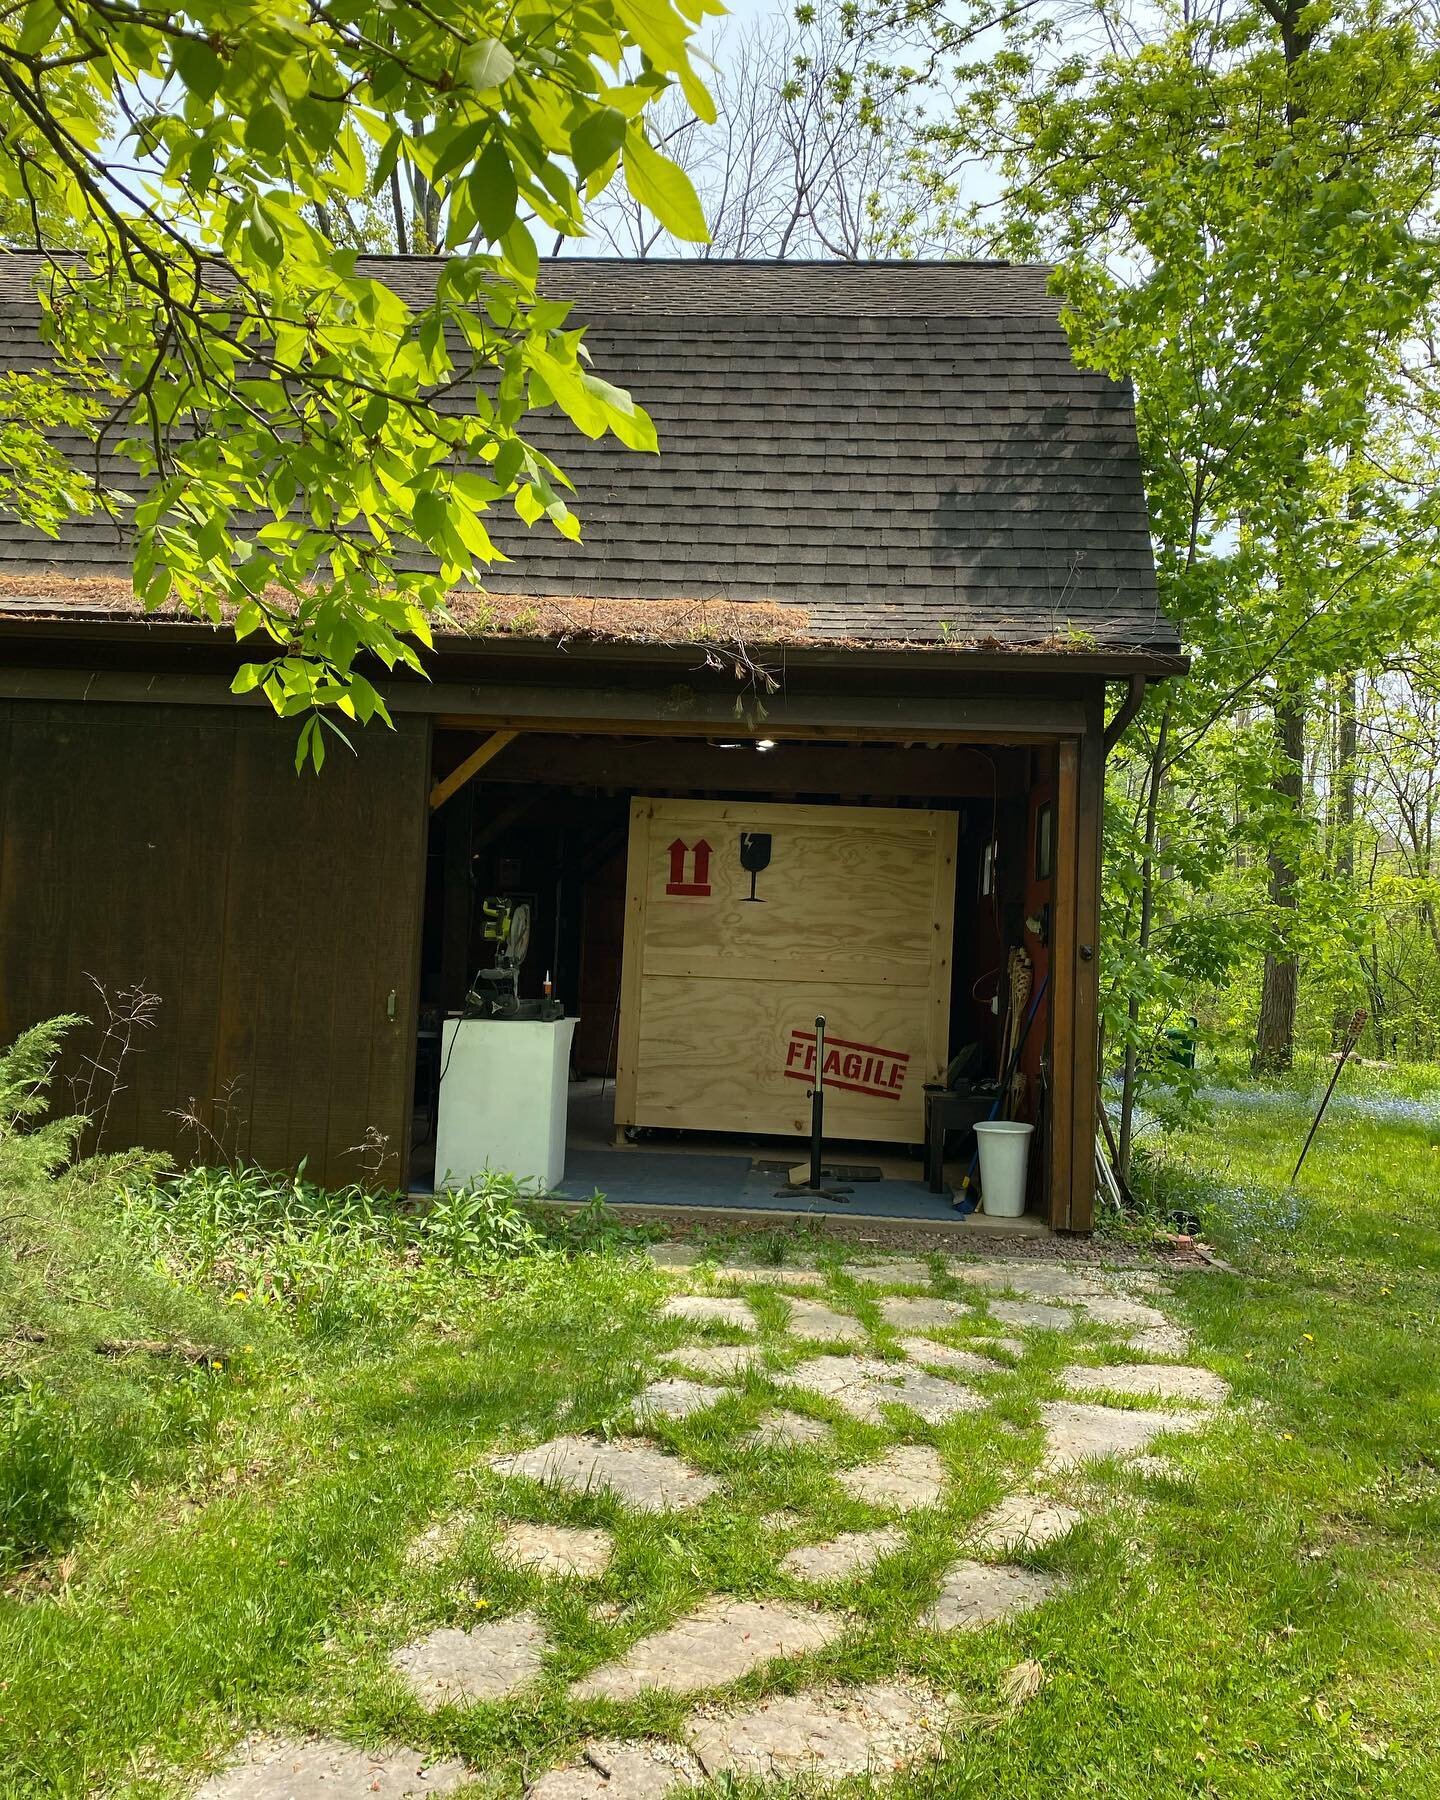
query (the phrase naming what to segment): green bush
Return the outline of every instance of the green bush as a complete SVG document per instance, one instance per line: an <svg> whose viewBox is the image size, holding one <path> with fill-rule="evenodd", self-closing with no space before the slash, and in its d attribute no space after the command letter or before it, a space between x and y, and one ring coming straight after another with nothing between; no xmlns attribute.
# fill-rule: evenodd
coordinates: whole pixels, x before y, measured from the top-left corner
<svg viewBox="0 0 1440 1800"><path fill-rule="evenodd" d="M33 1181L56 1172L70 1161L85 1121L78 1117L65 1117L41 1123L49 1104L49 1090L67 1031L85 1021L77 1015L65 1015L38 1025L20 1034L8 1048L0 1052L0 1196L17 1191Z"/></svg>

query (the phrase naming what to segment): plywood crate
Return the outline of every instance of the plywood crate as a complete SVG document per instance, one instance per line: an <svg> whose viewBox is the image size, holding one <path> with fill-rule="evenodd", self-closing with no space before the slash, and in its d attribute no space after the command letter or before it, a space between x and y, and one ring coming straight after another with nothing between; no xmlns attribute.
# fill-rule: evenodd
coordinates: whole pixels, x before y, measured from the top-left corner
<svg viewBox="0 0 1440 1800"><path fill-rule="evenodd" d="M826 1137L911 1144L923 1136L923 1083L941 1079L947 1062L957 823L954 813L929 810L636 798L631 806L616 1099L616 1124L779 1135L808 1134L816 1014L826 1017ZM770 864L751 881L740 858L745 833L770 835Z"/></svg>

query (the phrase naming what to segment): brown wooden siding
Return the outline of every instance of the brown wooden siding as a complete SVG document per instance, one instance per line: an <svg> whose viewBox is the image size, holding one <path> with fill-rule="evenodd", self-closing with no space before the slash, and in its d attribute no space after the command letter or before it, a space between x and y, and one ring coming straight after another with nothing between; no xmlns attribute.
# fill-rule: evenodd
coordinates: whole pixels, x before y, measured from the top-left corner
<svg viewBox="0 0 1440 1800"><path fill-rule="evenodd" d="M237 1154L276 1168L306 1160L311 1174L334 1183L355 1178L360 1162L351 1152L372 1125L390 1140L384 1179L398 1182L408 1142L429 755L429 723L416 717L359 734L354 758L336 745L320 778L293 772L294 726L245 709L13 701L0 703L0 1042L40 1019L66 1012L96 1013L91 974L112 990L139 982L160 998L155 1024L128 1065L108 1118L106 1146L137 1144L189 1154L194 1146L173 1115L194 1100ZM229 1124L215 1118L214 1099L229 1088L235 1097Z"/></svg>

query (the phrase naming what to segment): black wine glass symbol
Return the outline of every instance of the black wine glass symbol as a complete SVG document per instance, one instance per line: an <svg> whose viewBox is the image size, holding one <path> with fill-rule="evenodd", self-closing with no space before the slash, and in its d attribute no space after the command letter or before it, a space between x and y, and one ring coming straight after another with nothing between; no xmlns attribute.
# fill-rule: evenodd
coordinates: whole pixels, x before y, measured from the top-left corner
<svg viewBox="0 0 1440 1800"><path fill-rule="evenodd" d="M751 878L751 890L746 902L762 903L756 893L756 879L759 873L768 867L771 861L772 835L768 833L742 832L740 836L740 858L742 869L748 872Z"/></svg>

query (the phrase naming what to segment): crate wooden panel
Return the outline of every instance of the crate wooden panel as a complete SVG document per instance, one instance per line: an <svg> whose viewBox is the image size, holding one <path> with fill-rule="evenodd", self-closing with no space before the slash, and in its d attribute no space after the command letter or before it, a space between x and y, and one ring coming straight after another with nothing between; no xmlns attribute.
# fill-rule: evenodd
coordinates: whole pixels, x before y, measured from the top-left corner
<svg viewBox="0 0 1440 1800"><path fill-rule="evenodd" d="M923 1135L923 1083L939 1078L947 1061L957 818L950 811L636 798L631 810L616 1123L792 1136L808 1133L815 1016L827 1018L827 1137L914 1143ZM772 860L755 878L756 902L740 858L741 832L769 833Z"/></svg>

